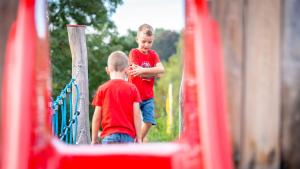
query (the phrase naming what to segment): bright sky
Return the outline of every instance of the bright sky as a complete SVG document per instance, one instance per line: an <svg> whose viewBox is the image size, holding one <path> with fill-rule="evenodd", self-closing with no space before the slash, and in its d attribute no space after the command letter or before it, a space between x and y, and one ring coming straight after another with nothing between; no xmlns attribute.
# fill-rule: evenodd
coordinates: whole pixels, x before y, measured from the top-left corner
<svg viewBox="0 0 300 169"><path fill-rule="evenodd" d="M119 6L115 14L113 14L112 19L115 23L118 28L118 30L121 35L125 35L128 29L137 30L138 26L144 23L148 23L154 27L154 29L159 28L163 28L165 29L179 31L183 29L184 25L184 0L124 0L123 5Z"/></svg>

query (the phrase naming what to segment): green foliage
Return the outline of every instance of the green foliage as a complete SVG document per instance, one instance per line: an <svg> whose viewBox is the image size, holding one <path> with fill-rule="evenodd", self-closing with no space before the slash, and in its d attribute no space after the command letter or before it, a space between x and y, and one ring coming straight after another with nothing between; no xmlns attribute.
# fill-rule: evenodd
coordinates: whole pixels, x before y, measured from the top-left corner
<svg viewBox="0 0 300 169"><path fill-rule="evenodd" d="M105 70L107 58L112 51L121 50L128 54L130 49L136 46L135 39L135 32L131 31L128 32L128 36L123 36L119 37L114 24L110 19L111 14L114 13L118 5L122 4L122 0L91 0L87 1L83 0L48 0L49 12L48 12L50 36L50 51L52 67L52 94L53 98L57 97L66 84L71 80L72 68L71 54L69 45L66 25L71 23L73 24L86 25L88 29L86 38L87 42L89 83L89 100L91 101L99 85L108 80L109 78ZM94 108L90 105L89 109L90 113L89 117L92 118Z"/></svg>
<svg viewBox="0 0 300 169"><path fill-rule="evenodd" d="M123 4L122 0L87 0L89 1L81 0L48 0L49 12L49 16L50 26L54 29L59 29L64 28L68 24L73 23L78 24L87 25L93 28L98 31L102 31L102 29L109 29L114 27L113 22L109 18L115 11L118 5Z"/></svg>
<svg viewBox="0 0 300 169"><path fill-rule="evenodd" d="M83 0L48 0L48 6L49 8L48 12L50 36L50 51L52 67L52 75L53 79L52 84L52 93L53 97L59 96L60 91L71 78L71 55L68 40L66 25L71 23L74 24L86 25L93 31L98 33L87 37L88 56L89 61L89 77L92 84L91 88L93 89L96 87L93 83L95 78L99 80L94 83L107 80L104 71L106 57L109 51L105 42L105 39L112 39L112 37L117 35L115 27L109 16L115 11L118 5L122 4L122 0L91 0L87 1ZM92 70L90 66L96 66L92 68L97 70ZM99 59L100 65L98 62Z"/></svg>
<svg viewBox="0 0 300 169"><path fill-rule="evenodd" d="M182 69L182 58L181 60L182 52L182 41L180 38L180 42L177 45L177 50L176 54L171 56L166 62L163 62L165 68L165 72L162 76L157 82L155 86L155 108L156 116L158 116L157 121L157 126L151 128L147 139L151 142L172 141L178 137L179 127L179 91L181 79ZM166 104L166 100L168 92L168 87L171 82L173 86L173 106L172 104L173 112L173 125L172 129L171 134L167 134L166 130L167 126L167 121Z"/></svg>
<svg viewBox="0 0 300 169"><path fill-rule="evenodd" d="M163 61L167 61L168 58L172 55L176 53L176 44L178 41L179 37L179 33L173 31L161 29L156 29L155 32L155 38L153 46L153 48L159 55L161 60Z"/></svg>
<svg viewBox="0 0 300 169"><path fill-rule="evenodd" d="M113 50L120 50L124 52L128 55L131 49L137 47L136 40L136 32L134 31L129 30L126 36L119 36L121 37L115 36L113 37L109 45L113 47Z"/></svg>

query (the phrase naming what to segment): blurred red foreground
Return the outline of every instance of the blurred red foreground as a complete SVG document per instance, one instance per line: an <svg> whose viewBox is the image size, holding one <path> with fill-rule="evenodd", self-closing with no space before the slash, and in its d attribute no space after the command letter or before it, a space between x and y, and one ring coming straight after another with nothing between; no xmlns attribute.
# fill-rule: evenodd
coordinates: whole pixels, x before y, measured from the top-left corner
<svg viewBox="0 0 300 169"><path fill-rule="evenodd" d="M178 142L168 143L120 145L99 146L83 145L66 145L52 136L50 126L50 111L48 107L50 92L50 67L46 17L46 1L20 0L18 10L17 18L11 29L7 45L4 69L4 74L2 94L2 115L1 138L3 144L1 148L1 169L73 169L82 168L91 169L95 168L150 169L156 168L171 169L232 169L231 149L229 139L226 105L224 93L224 76L223 63L218 26L210 17L205 0L186 0L186 19L184 49L184 119L185 128L181 138Z"/></svg>

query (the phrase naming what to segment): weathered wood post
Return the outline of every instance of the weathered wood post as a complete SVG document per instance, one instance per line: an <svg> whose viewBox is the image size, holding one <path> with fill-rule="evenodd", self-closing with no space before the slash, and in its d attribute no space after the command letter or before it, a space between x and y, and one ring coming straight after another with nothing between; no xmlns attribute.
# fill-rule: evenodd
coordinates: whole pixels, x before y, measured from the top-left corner
<svg viewBox="0 0 300 169"><path fill-rule="evenodd" d="M226 63L228 98L231 124L232 140L235 150L237 156L236 160L240 169L272 169L279 168L280 162L280 129L281 125L280 121L281 113L281 75L280 64L281 52L282 4L280 0L238 0L212 0L212 10L220 24L222 32L224 52Z"/></svg>
<svg viewBox="0 0 300 169"><path fill-rule="evenodd" d="M247 2L245 17L246 17L245 34L245 55L246 59L245 70L245 79L244 114L245 112L244 119L243 148L241 162L241 169L246 169L250 168L257 169L278 169L280 164L280 127L281 85L281 73L280 69L281 43L281 4L280 0L253 0Z"/></svg>
<svg viewBox="0 0 300 169"><path fill-rule="evenodd" d="M300 134L299 130L300 126L300 49L300 40L299 36L300 32L300 22L299 18L300 2L299 0L286 0L282 2L283 4L283 12L284 10L283 19L283 47L282 68L283 80L282 87L282 138L282 168L295 169L300 169Z"/></svg>
<svg viewBox="0 0 300 169"><path fill-rule="evenodd" d="M78 144L90 144L90 136L89 113L89 106L88 73L88 69L87 52L85 32L85 26L81 25L68 25L67 27L71 52L72 56L72 78L75 78L79 88L79 108L80 114L78 117L78 124L77 137L76 139ZM73 92L72 96L75 104L75 90L73 86ZM73 106L73 112L74 110L74 104Z"/></svg>
<svg viewBox="0 0 300 169"><path fill-rule="evenodd" d="M222 42L225 64L225 69L227 84L227 100L228 106L230 127L231 133L231 139L234 155L235 165L237 166L240 161L242 147L243 119L244 94L245 82L244 80L245 76L245 65L246 59L244 54L245 42L245 38L244 34L245 28L245 15L243 10L244 6L245 0L238 0L240 1L232 0L210 0L211 6L211 10L213 14L218 21L222 37Z"/></svg>

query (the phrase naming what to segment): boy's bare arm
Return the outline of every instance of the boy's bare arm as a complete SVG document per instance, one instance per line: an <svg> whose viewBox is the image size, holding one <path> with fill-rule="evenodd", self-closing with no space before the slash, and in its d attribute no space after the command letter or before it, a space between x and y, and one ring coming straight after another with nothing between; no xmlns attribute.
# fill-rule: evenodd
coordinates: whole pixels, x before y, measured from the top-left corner
<svg viewBox="0 0 300 169"><path fill-rule="evenodd" d="M134 110L133 108L134 112L134 124L136 132L136 138L138 143L141 143L142 141L142 136L141 127L142 129L141 122L141 115L140 111L139 104L138 102L134 102L133 106Z"/></svg>
<svg viewBox="0 0 300 169"><path fill-rule="evenodd" d="M131 67L132 69L128 72L133 76L138 76L151 77L156 76L160 74L164 73L164 67L162 63L160 62L156 64L155 67L145 68L142 67L137 65L132 65Z"/></svg>
<svg viewBox="0 0 300 169"><path fill-rule="evenodd" d="M97 144L98 142L98 133L101 122L101 108L100 106L96 106L95 109L92 121L92 140L91 144Z"/></svg>

